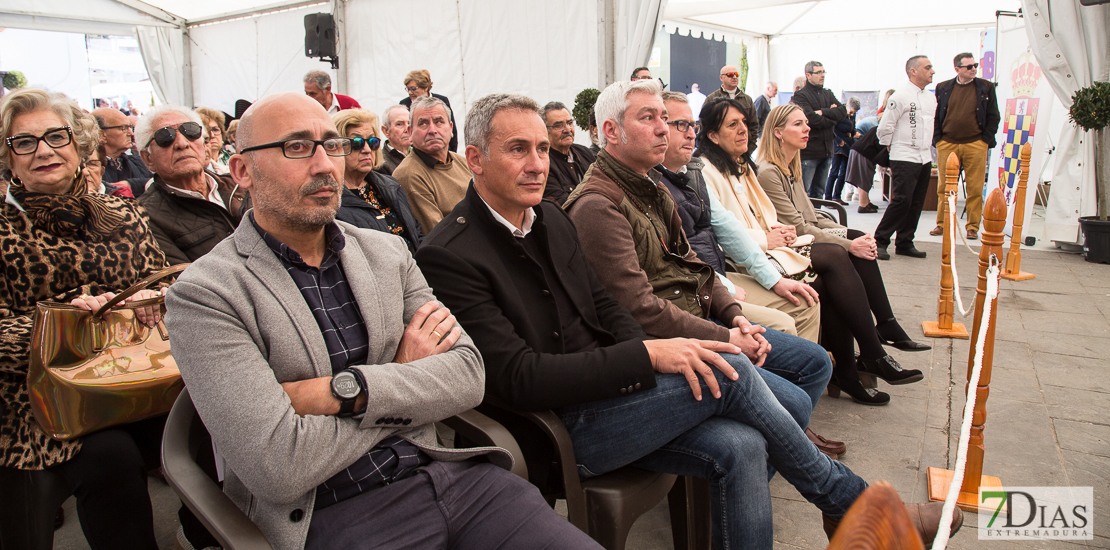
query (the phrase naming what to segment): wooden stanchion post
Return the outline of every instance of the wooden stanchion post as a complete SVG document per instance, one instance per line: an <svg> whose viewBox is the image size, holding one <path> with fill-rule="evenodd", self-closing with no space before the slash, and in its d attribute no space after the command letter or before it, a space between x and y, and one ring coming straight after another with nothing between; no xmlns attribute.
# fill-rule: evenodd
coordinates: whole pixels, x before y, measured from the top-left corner
<svg viewBox="0 0 1110 550"><path fill-rule="evenodd" d="M1020 153L1020 174L1015 198L1013 230L1009 252L1006 258L1005 266L1001 274L1002 278L1010 280L1021 281L1035 278L1034 274L1021 271L1021 245L1027 185L1031 155L1031 145L1027 143L1022 146Z"/></svg>
<svg viewBox="0 0 1110 550"><path fill-rule="evenodd" d="M969 339L969 334L962 323L954 323L954 311L952 261L950 250L955 228L950 226L948 207L948 197L955 197L958 191L959 163L955 153L950 153L946 165L945 200L937 206L942 211L941 225L943 229L941 273L941 288L938 300L937 321L925 321L921 324L926 337L935 338L948 338Z"/></svg>
<svg viewBox="0 0 1110 550"><path fill-rule="evenodd" d="M977 342L983 323L987 324L981 373L976 392L976 398L963 483L959 492L958 504L962 509L972 511L997 509L997 502L978 503L978 493L981 487L1001 488L1002 484L1000 478L982 475L985 448L984 435L987 414L986 406L991 378L997 311L997 297L992 303L990 319L983 319L982 315L986 301L987 271L992 255L997 260L1002 255L1003 233L1006 215L1006 202L1001 191L995 188L986 201L979 264L979 270L972 335L972 343ZM944 500L953 477L954 471L937 468L927 468L930 500ZM974 366L975 345L969 351L968 374L969 380Z"/></svg>

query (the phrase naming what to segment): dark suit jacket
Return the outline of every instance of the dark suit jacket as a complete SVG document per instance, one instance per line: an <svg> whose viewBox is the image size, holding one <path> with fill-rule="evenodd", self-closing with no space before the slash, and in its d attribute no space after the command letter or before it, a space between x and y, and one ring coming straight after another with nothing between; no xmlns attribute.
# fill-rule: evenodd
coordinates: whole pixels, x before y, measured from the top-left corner
<svg viewBox="0 0 1110 550"><path fill-rule="evenodd" d="M546 244L556 273L545 274L505 226L498 224L471 184L466 196L427 237L416 255L417 263L438 298L448 307L475 342L484 359L486 370L486 401L523 410L544 410L627 395L628 388L650 389L656 385L654 372L643 340L647 337L633 318L601 284L581 251L576 231L568 216L555 204L544 200L535 209L537 215L532 230ZM562 330L555 302L547 288L548 282L561 282L576 307L576 311L597 336L598 347L590 351L566 354L558 332Z"/></svg>
<svg viewBox="0 0 1110 550"><path fill-rule="evenodd" d="M125 152L119 155L120 168L116 169L110 162L106 162L102 182L109 183L127 185L131 188L133 197L138 198L143 194L147 182L153 177L153 173L148 169L139 156Z"/></svg>
<svg viewBox="0 0 1110 550"><path fill-rule="evenodd" d="M458 142L458 127L455 122L454 111L451 107L448 98L439 94L432 93L431 96L444 102L447 107L451 110L450 115L450 121L453 128L452 133L452 137L449 143L449 150L453 152L457 152ZM412 101L410 97L406 97L398 103L405 106L411 110Z"/></svg>

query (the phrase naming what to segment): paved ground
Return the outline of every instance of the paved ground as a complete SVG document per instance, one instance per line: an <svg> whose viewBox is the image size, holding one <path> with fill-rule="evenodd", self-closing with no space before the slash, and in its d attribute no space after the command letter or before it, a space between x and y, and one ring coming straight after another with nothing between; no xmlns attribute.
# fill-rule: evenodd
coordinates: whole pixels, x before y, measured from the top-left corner
<svg viewBox="0 0 1110 550"><path fill-rule="evenodd" d="M1053 252L1039 246L1024 253L1023 269L1038 275L1033 281L1001 283L993 378L987 408L985 472L1012 486L1094 486L1094 540L1079 542L978 542L975 515L968 515L964 530L951 542L950 548L1110 548L1110 374L1105 357L1110 356L1110 266L1085 263L1079 255ZM874 408L856 404L846 397L836 400L823 396L814 414L812 426L825 436L846 441L849 449L842 461L866 479L891 481L906 502L927 500L926 468L954 465L970 341L935 339L931 353L890 352L906 367L921 369L927 377L917 384L893 387L879 383L893 398L888 406ZM930 254L925 260L896 256L881 265L895 313L912 337L923 341L920 322L934 319L939 280L940 245L924 234L933 226L931 213L923 214L917 246ZM778 476L772 482L777 548L824 548L828 544L820 527L819 512ZM627 548L650 550L671 548L668 511L662 504L637 521ZM172 549L178 502L171 490L159 481L150 481L161 548ZM961 278L961 294L969 308L973 300L978 257L960 248L956 262ZM57 533L55 548L86 548L71 500L66 504L67 522ZM870 231L882 214L861 215L850 209L851 226ZM1039 234L1035 217L1027 234Z"/></svg>

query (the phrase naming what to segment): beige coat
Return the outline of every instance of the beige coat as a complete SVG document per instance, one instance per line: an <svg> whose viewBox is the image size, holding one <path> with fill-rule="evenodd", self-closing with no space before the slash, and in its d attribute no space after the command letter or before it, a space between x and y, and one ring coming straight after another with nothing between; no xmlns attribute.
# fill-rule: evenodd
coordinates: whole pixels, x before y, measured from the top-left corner
<svg viewBox="0 0 1110 550"><path fill-rule="evenodd" d="M758 183L774 206L778 223L795 226L798 236L811 235L816 242L837 244L848 250L852 241L829 233L823 229L842 229L842 226L826 218L818 217L800 179L785 176L773 163L765 161L758 165L759 170Z"/></svg>

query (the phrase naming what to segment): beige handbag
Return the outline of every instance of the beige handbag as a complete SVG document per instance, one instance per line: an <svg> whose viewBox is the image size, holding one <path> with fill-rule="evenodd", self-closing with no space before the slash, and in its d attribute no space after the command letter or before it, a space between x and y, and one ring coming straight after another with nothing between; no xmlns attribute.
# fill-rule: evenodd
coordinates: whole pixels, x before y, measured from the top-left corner
<svg viewBox="0 0 1110 550"><path fill-rule="evenodd" d="M68 440L115 425L125 424L167 413L183 387L179 371L171 354L168 334L161 320L153 329L137 320L135 309L153 305L163 308L164 297L131 302L116 307L129 297L162 279L182 272L190 264L180 264L150 275L116 296L95 312L62 303L42 301L37 304L32 335L28 385L33 414L40 427L54 439Z"/></svg>

